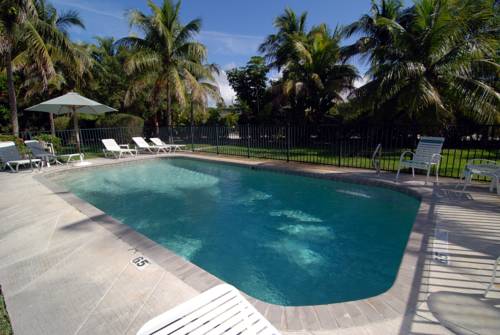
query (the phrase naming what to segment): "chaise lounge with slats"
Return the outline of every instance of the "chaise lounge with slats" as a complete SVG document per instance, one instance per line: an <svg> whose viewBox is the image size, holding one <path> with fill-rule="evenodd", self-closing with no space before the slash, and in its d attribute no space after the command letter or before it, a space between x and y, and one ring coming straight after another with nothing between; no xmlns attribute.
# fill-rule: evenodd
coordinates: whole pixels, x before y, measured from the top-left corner
<svg viewBox="0 0 500 335"><path fill-rule="evenodd" d="M159 335L163 334L178 335L187 335L206 334L217 335L221 334L228 335L235 335L239 334L246 335L279 335L279 331L255 309L241 294L237 289L230 285L226 284L222 284L212 288L184 303L152 319L142 326L136 335Z"/></svg>

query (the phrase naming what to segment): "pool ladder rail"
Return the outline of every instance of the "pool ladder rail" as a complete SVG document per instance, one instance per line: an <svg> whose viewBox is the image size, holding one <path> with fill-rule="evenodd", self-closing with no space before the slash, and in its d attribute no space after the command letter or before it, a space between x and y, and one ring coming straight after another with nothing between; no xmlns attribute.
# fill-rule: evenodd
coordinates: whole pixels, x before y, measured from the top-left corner
<svg viewBox="0 0 500 335"><path fill-rule="evenodd" d="M380 142L376 147L372 155L371 161L372 163L373 168L376 170L376 175L380 174L381 164L382 145Z"/></svg>

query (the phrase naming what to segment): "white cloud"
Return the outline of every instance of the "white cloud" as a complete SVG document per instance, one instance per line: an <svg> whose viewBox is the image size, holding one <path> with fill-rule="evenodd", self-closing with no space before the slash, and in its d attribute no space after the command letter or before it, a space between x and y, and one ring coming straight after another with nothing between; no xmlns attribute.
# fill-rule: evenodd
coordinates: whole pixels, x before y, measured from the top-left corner
<svg viewBox="0 0 500 335"><path fill-rule="evenodd" d="M236 99L236 94L232 87L230 85L228 81L226 71L222 70L219 74L214 76L215 81L219 88L222 98L223 98L226 105L231 105L233 104L235 99Z"/></svg>
<svg viewBox="0 0 500 335"><path fill-rule="evenodd" d="M235 68L239 66L234 62L229 62L231 63L228 63L222 66L222 69L225 71L227 71Z"/></svg>
<svg viewBox="0 0 500 335"><path fill-rule="evenodd" d="M355 80L354 85L355 88L358 88L365 85L365 84L369 82L370 79L368 75L364 75L364 76L360 78Z"/></svg>
<svg viewBox="0 0 500 335"><path fill-rule="evenodd" d="M99 9L91 5L81 1L75 2L67 0L52 0L53 3L72 7L85 11L100 15L109 17L114 18L120 20L125 20L124 11L120 15L121 10L116 11L114 10L105 10Z"/></svg>
<svg viewBox="0 0 500 335"><path fill-rule="evenodd" d="M268 74L268 80L269 82L273 81L277 81L277 80L281 79L281 78L283 74L282 70L280 71L279 71L272 69Z"/></svg>
<svg viewBox="0 0 500 335"><path fill-rule="evenodd" d="M200 32L199 37L201 41L209 46L211 51L216 54L231 55L253 55L258 52L258 48L264 39L262 36L236 34L214 31L207 31L205 30Z"/></svg>

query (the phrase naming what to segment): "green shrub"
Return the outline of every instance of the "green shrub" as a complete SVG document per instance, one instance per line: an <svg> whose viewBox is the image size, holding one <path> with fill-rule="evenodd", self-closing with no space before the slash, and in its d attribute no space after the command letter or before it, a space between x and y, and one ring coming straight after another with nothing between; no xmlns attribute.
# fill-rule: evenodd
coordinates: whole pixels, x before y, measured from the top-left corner
<svg viewBox="0 0 500 335"><path fill-rule="evenodd" d="M61 148L61 139L56 136L49 134L43 134L36 136L33 138L39 141L47 143L51 143L53 145L55 152L59 152Z"/></svg>
<svg viewBox="0 0 500 335"><path fill-rule="evenodd" d="M71 117L67 116L56 116L58 117L54 117L54 121L55 129L58 130L65 130L72 129Z"/></svg>
<svg viewBox="0 0 500 335"><path fill-rule="evenodd" d="M142 129L144 125L144 120L139 117L134 115L121 113L113 114L106 115L97 120L96 127L101 128L140 128Z"/></svg>

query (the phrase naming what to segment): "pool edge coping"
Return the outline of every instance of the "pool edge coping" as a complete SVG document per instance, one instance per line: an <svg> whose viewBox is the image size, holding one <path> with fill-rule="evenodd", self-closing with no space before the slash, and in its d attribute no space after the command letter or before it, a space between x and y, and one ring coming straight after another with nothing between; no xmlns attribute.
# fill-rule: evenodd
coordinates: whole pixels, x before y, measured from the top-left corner
<svg viewBox="0 0 500 335"><path fill-rule="evenodd" d="M139 159L113 160L84 167L44 171L32 177L78 210L125 242L158 265L197 291L202 292L224 281L215 276L150 239L70 192L52 180L54 176L77 170L134 163L150 159L160 159L172 157L181 157L230 164L257 169L330 180L334 180L387 188L419 198L420 204L401 261L394 283L387 291L376 296L358 300L323 305L303 306L284 306L271 304L241 293L277 328L284 331L324 331L361 326L390 320L412 314L416 308L417 297L413 295L417 271L424 271L427 236L435 230L435 223L430 216L433 202L432 191L417 190L408 185L402 185L394 182L346 173L310 171L311 167L306 164L293 163L293 165L265 160L247 160L243 158L230 158L183 153L168 155L143 157ZM355 319L350 315L358 315ZM314 168L326 168L314 166Z"/></svg>

